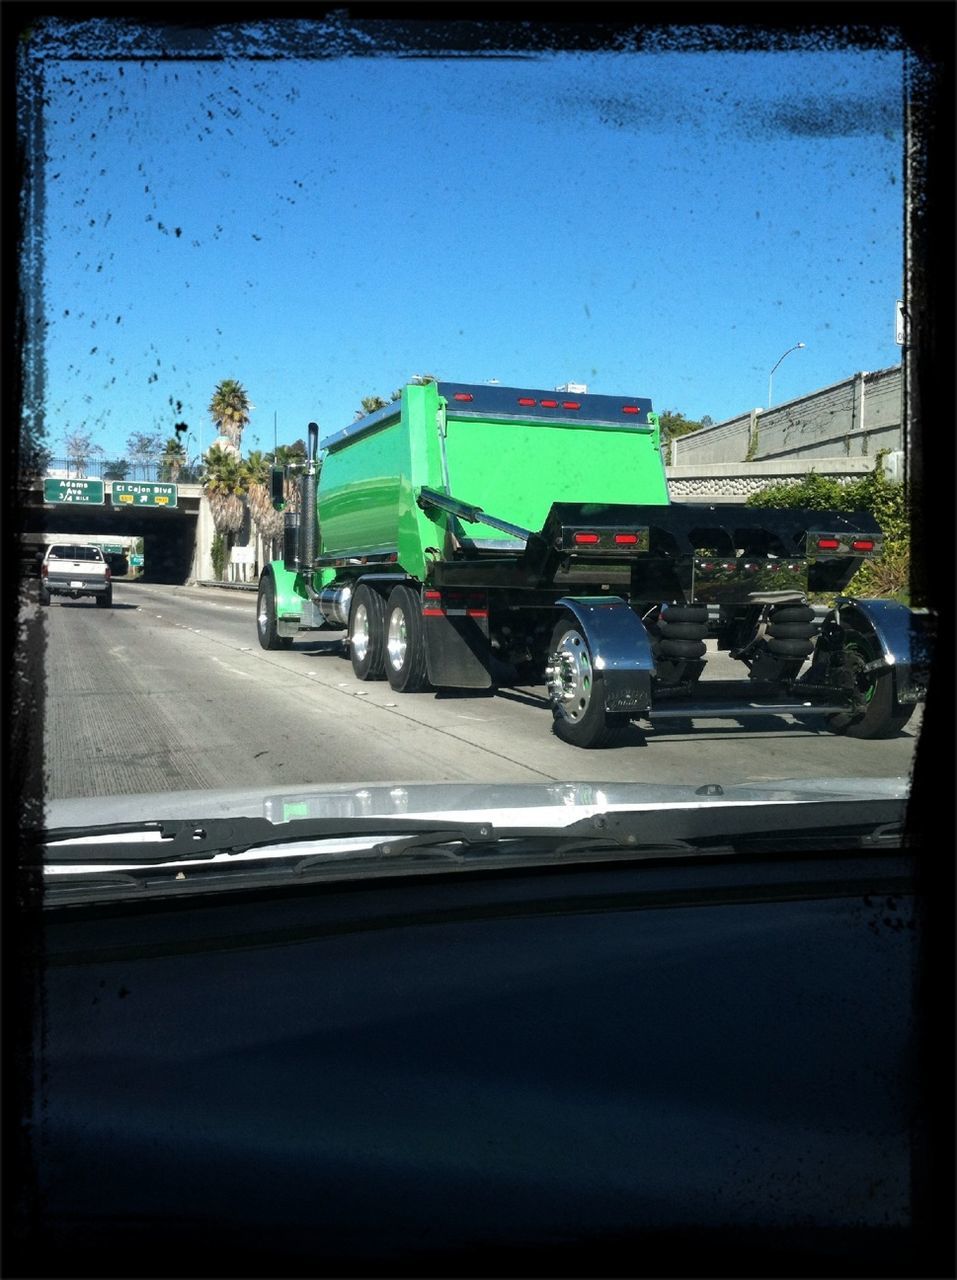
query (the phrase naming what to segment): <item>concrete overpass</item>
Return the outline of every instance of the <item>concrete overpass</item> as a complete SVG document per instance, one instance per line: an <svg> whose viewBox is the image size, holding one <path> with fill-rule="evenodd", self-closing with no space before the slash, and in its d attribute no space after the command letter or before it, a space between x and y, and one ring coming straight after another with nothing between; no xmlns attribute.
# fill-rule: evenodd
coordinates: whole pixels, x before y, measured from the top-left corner
<svg viewBox="0 0 957 1280"><path fill-rule="evenodd" d="M201 507L208 509L199 484L177 485L177 505L173 508L114 504L111 482L105 481L103 505L82 502L44 503L43 479L39 479L23 489L20 526L26 543L48 541L52 537L88 537L100 539L141 537L144 541L144 558L147 579L155 582L182 583L201 575L200 541L197 537ZM207 538L206 559L209 551Z"/></svg>

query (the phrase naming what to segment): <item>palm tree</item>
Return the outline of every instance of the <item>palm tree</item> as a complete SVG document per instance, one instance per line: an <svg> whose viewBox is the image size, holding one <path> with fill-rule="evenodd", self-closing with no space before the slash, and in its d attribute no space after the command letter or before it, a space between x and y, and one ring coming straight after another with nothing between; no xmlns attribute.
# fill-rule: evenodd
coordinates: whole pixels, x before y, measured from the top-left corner
<svg viewBox="0 0 957 1280"><path fill-rule="evenodd" d="M250 402L247 394L241 383L234 379L224 379L216 386L209 407L209 412L219 432L220 437L239 453L243 431L250 421L250 412L254 407Z"/></svg>
<svg viewBox="0 0 957 1280"><path fill-rule="evenodd" d="M252 518L264 542L268 542L271 548L274 540L282 534L284 525L283 513L275 510L272 505L270 479L270 458L259 451L253 451L245 462L246 477L248 486L247 501Z"/></svg>
<svg viewBox="0 0 957 1280"><path fill-rule="evenodd" d="M377 395L364 396L361 400L361 407L355 411L355 419L358 420L386 406L390 402Z"/></svg>
<svg viewBox="0 0 957 1280"><path fill-rule="evenodd" d="M160 459L160 480L176 483L186 458L185 448L180 442L178 436L168 438L166 442L163 453Z"/></svg>
<svg viewBox="0 0 957 1280"><path fill-rule="evenodd" d="M244 498L247 492L248 484L246 468L239 457L231 451L214 444L205 456L206 471L203 483L204 494L209 504L217 534L224 536L226 543L226 561L228 563L231 535L242 527L245 510Z"/></svg>

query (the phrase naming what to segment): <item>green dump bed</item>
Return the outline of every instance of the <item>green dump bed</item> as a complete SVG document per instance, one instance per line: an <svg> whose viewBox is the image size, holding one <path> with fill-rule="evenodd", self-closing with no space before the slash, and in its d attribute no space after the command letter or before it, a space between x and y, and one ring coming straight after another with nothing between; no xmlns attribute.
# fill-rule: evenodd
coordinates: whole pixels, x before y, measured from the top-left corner
<svg viewBox="0 0 957 1280"><path fill-rule="evenodd" d="M479 549L521 549L511 535L481 523L450 529L450 516L436 510L422 511L416 501L423 487L446 494L521 528L540 531L553 502L663 506L669 502L659 446L659 430L650 400L451 383L405 386L400 400L325 440L318 494L321 556L325 559L395 559L410 574L424 580L428 547L441 558L449 553L449 536L467 537Z"/></svg>

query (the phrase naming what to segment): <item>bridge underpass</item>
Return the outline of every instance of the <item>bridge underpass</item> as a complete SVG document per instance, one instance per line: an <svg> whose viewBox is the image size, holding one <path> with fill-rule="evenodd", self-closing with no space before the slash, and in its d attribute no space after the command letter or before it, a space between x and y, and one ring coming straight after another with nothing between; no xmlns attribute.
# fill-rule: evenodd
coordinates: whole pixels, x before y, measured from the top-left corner
<svg viewBox="0 0 957 1280"><path fill-rule="evenodd" d="M144 560L143 581L181 585L191 579L195 559L200 486L179 486L176 508L113 505L108 491L105 504L71 503L43 504L42 485L27 490L21 513L20 525L25 545L30 545L62 536L73 539L87 538L99 540L142 538ZM195 495L187 491L196 489Z"/></svg>

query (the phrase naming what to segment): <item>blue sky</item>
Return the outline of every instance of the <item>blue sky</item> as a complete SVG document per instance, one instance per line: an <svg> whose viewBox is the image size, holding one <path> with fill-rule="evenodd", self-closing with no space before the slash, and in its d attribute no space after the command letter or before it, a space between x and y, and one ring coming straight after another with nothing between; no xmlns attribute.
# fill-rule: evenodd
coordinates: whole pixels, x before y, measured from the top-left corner
<svg viewBox="0 0 957 1280"><path fill-rule="evenodd" d="M47 441L59 456L65 431L84 430L116 457L134 430L170 434L176 421L189 423L191 455L212 442L208 402L218 380L238 377L255 407L245 448L298 438L313 418L327 435L349 423L363 394L387 394L416 372L456 380L548 388L571 379L596 392L650 396L656 407L719 420L766 402L769 371L783 351L803 341L774 374L775 403L898 360L893 309L902 289L903 206L900 54L895 52L549 53L528 59L359 57L153 61L117 58L120 37L96 62L46 56L44 249Z"/></svg>

